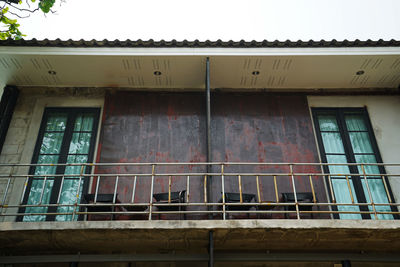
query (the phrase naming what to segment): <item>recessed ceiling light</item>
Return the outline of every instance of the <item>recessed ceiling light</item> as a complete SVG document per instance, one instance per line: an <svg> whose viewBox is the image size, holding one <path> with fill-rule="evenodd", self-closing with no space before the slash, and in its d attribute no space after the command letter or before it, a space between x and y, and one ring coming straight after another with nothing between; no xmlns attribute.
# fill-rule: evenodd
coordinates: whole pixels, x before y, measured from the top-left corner
<svg viewBox="0 0 400 267"><path fill-rule="evenodd" d="M47 72L51 75L56 75L56 71L52 70L50 70Z"/></svg>
<svg viewBox="0 0 400 267"><path fill-rule="evenodd" d="M362 70L360 70L356 72L356 75L363 75L365 72Z"/></svg>
<svg viewBox="0 0 400 267"><path fill-rule="evenodd" d="M154 75L156 76L160 76L162 73L159 71L154 71Z"/></svg>
<svg viewBox="0 0 400 267"><path fill-rule="evenodd" d="M260 74L260 72L258 71L253 71L252 74L253 75L255 76Z"/></svg>

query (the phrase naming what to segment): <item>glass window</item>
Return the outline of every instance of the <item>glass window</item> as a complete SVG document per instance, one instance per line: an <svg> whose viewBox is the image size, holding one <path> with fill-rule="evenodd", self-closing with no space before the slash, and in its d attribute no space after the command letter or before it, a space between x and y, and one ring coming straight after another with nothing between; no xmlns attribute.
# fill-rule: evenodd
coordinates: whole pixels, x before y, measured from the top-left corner
<svg viewBox="0 0 400 267"><path fill-rule="evenodd" d="M41 164L88 163L93 156L93 146L97 128L97 124L99 109L69 108L58 109L54 108L49 108L45 110L32 164ZM44 213L39 215L27 215L22 218L23 221L42 221L47 220L68 221L72 220L72 215L59 215L55 216L45 215L45 213L55 212L62 213L73 213L73 205L77 200L79 203L84 187L85 179L80 179L81 166L45 166L36 166L29 172L34 175L28 186L24 201L27 205L38 205L38 207L33 206L25 208L25 213ZM68 205L72 206L53 207L42 206L48 204L58 204ZM83 171L88 173L88 169ZM77 216L73 219L76 220Z"/></svg>
<svg viewBox="0 0 400 267"><path fill-rule="evenodd" d="M369 126L367 114L365 109L338 109L314 109L313 111L320 147L322 157L325 162L338 164L343 163L378 163L378 152L373 144L376 144ZM325 170L330 173L335 199L338 204L342 203L351 204L351 194L355 203L364 203L371 202L367 188L367 182L368 184L374 203L388 203L388 199L382 179L386 179L381 175L383 167L375 165L364 165L364 170L362 170L361 165L356 166L340 165L330 165ZM350 212L338 215L342 219L361 219L361 214L351 214L351 211L361 211L359 210L373 211L372 207L345 205L338 205L336 210ZM377 211L386 212L391 212L390 206L376 206ZM378 219L393 219L393 216L389 214L378 214ZM368 215L363 218L376 218ZM346 179L346 174L349 179L349 184ZM364 171L366 175L364 178Z"/></svg>

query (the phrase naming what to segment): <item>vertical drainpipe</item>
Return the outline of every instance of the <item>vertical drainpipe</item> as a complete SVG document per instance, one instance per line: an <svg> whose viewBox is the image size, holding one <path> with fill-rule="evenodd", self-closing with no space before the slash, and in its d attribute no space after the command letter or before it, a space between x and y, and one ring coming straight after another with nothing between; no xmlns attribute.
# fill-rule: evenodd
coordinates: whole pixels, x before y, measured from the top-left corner
<svg viewBox="0 0 400 267"><path fill-rule="evenodd" d="M206 133L206 139L207 149L206 147L207 153L207 159L206 157L207 162L212 162L211 147L211 125L210 92L210 64L209 59L207 56L206 63ZM212 202L212 177L208 175L207 188L207 202ZM207 165L207 173L210 173L212 169L212 165ZM212 219L212 214L210 214L210 219ZM213 209L209 206L209 210Z"/></svg>
<svg viewBox="0 0 400 267"><path fill-rule="evenodd" d="M0 103L0 154L5 141L5 140L14 110L18 97L19 93L18 89L15 87L10 86L6 86L2 95Z"/></svg>
<svg viewBox="0 0 400 267"><path fill-rule="evenodd" d="M206 133L207 155L207 162L212 162L211 145L211 115L210 92L210 64L208 56L206 62L206 82L205 80L206 88L206 127L207 135ZM214 267L214 247L213 232L211 229L209 232L209 258L208 267ZM207 202L212 202L212 177L209 175L207 178ZM210 173L212 169L212 165L207 165L207 173ZM213 219L213 216L210 212L209 219ZM212 210L212 206L208 206L208 210Z"/></svg>
<svg viewBox="0 0 400 267"><path fill-rule="evenodd" d="M209 267L213 267L214 261L214 242L213 231L211 231L213 230L209 231L209 261L208 265Z"/></svg>

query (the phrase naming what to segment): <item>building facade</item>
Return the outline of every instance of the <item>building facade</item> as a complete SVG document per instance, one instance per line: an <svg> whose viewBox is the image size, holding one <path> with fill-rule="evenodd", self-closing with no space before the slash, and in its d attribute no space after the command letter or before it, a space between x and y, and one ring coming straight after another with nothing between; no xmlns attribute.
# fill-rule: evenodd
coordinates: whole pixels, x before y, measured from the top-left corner
<svg viewBox="0 0 400 267"><path fill-rule="evenodd" d="M400 96L400 43L396 41L245 42L85 41L22 41L0 41L0 81L4 89L1 103L0 140L0 233L1 247L0 264L16 266L161 266L194 264L200 266L396 266L400 263L399 250L400 147Z"/></svg>

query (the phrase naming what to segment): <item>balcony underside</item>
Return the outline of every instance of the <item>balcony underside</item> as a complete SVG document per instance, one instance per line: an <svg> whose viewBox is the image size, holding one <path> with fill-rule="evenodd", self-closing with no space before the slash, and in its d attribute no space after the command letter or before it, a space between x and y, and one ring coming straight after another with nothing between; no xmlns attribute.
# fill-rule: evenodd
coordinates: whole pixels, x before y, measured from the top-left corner
<svg viewBox="0 0 400 267"><path fill-rule="evenodd" d="M18 255L57 254L113 254L117 253L128 254L135 254L185 253L202 254L207 253L209 241L209 231L214 230L214 248L216 253L272 253L276 252L333 253L397 253L400 249L400 225L397 221L323 220L294 220L253 220L199 221L91 221L69 222L48 222L26 223L5 222L0 224L0 249L3 255L14 256Z"/></svg>

